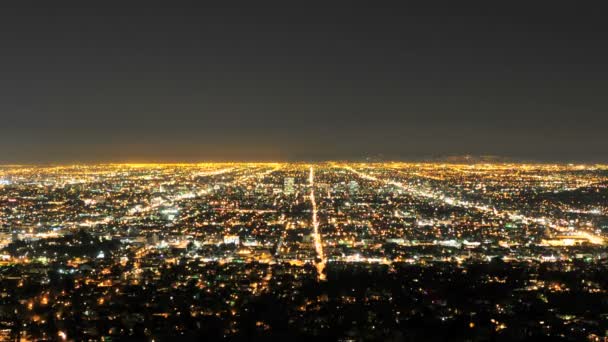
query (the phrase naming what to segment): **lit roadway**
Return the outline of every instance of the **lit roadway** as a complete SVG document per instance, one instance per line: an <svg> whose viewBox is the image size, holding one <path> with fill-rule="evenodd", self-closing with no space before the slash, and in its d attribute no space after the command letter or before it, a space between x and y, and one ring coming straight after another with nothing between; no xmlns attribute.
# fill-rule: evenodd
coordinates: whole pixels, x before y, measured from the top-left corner
<svg viewBox="0 0 608 342"><path fill-rule="evenodd" d="M478 204L463 200L446 196L437 192L425 190L413 187L397 181L388 179L382 179L366 173L361 172L349 166L343 166L343 168L355 174L364 179L374 181L382 182L389 185L392 185L407 191L416 196L440 201L451 206L456 206L464 208L473 209L498 216L506 216L513 220L521 220L524 222L533 222L539 224L546 225L553 229L561 232L566 231L563 227L543 217L533 217L525 216L514 211L504 210L500 210L486 205ZM605 242L603 238L585 231L577 230L575 234L586 239L593 244L604 244Z"/></svg>
<svg viewBox="0 0 608 342"><path fill-rule="evenodd" d="M315 196L314 185L314 170L312 166L310 168L309 180L309 184L311 188L310 196L310 200L312 205L312 215L313 235L315 248L317 255L317 260L315 264L317 270L318 276L318 280L325 280L326 276L324 272L327 260L324 254L322 242L321 237L319 230L318 213Z"/></svg>

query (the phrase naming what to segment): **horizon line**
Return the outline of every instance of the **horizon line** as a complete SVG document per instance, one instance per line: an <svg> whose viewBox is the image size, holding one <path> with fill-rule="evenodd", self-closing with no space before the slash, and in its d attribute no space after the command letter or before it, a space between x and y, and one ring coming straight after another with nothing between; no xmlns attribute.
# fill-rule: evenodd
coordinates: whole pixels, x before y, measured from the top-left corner
<svg viewBox="0 0 608 342"><path fill-rule="evenodd" d="M30 163L0 163L0 167L4 168L15 167L38 167L42 166L47 167L84 166L104 165L109 166L113 165L132 166L169 166L215 164L322 164L341 163L364 164L434 164L457 165L508 165L512 164L527 165L563 165L586 166L604 166L608 167L608 162L555 161L516 160L500 161L486 161L482 160L466 161L430 160L372 160L368 161L343 159L345 160L333 159L335 160L316 160L276 161L260 160L256 161L250 160L232 160L218 161L214 160L204 161L97 161L52 162Z"/></svg>

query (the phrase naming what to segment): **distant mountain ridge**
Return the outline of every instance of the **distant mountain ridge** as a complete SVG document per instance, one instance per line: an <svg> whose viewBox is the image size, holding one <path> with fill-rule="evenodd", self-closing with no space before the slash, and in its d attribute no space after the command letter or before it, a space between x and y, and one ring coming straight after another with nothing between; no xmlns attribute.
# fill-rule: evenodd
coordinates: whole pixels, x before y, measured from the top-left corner
<svg viewBox="0 0 608 342"><path fill-rule="evenodd" d="M472 155L454 155L450 156L440 157L432 161L439 161L451 163L462 163L466 164L483 163L501 163L516 162L517 160L508 157L493 155L482 155L478 156Z"/></svg>
<svg viewBox="0 0 608 342"><path fill-rule="evenodd" d="M403 161L426 162L437 162L461 164L490 163L499 163L520 162L524 161L508 157L495 155L470 155L452 155L430 156L419 156L406 159L395 159L381 155L367 156L360 159L360 161L367 162L381 162L401 160Z"/></svg>

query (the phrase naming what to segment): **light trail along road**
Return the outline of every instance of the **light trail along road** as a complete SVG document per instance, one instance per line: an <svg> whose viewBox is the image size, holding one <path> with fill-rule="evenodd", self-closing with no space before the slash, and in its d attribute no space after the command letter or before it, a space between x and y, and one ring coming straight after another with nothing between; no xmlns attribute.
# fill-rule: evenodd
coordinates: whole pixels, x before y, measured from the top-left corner
<svg viewBox="0 0 608 342"><path fill-rule="evenodd" d="M312 207L312 214L313 236L315 248L317 255L317 259L315 263L317 270L318 276L318 280L322 281L326 280L325 268L327 260L324 254L322 242L321 237L319 230L318 212L317 207L315 196L314 183L314 169L311 165L309 175L310 195L310 199Z"/></svg>

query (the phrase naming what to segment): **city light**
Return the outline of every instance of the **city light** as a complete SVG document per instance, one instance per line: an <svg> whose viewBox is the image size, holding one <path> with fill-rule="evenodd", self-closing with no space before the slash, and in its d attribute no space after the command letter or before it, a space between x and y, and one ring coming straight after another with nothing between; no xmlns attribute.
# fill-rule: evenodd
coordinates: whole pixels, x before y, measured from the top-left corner
<svg viewBox="0 0 608 342"><path fill-rule="evenodd" d="M520 331L519 313L534 303L546 308L539 323L525 323L536 336L567 333L571 336L601 336L602 312L582 314L569 311L568 303L581 296L600 303L608 290L597 274L606 268L608 167L599 165L378 163L307 163L105 164L43 167L27 166L1 168L0 209L0 290L8 300L2 305L17 318L5 318L0 336L19 336L30 341L55 336L57 340L132 339L139 335L161 340L165 331L181 334L213 318L219 334L234 338L249 330L243 321L262 304L277 309L253 316L250 325L260 334L272 334L278 321L287 317L303 331L329 334L332 324L346 324L353 330L361 326L376 339L383 339L420 318L420 312L441 326L450 324L476 335L486 330L503 337ZM340 318L357 312L371 313L344 323ZM582 333L560 330L566 327L579 327Z"/></svg>

